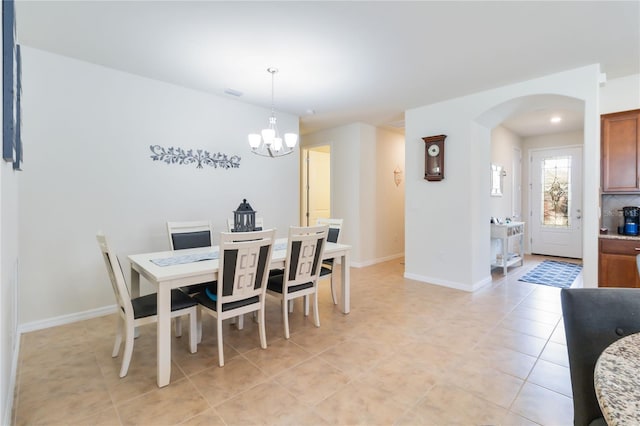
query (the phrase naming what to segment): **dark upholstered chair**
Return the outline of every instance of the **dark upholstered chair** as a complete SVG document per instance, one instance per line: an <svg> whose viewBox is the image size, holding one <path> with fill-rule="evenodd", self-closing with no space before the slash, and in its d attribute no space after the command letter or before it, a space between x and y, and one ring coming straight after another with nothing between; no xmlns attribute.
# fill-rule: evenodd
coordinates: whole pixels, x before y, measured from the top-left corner
<svg viewBox="0 0 640 426"><path fill-rule="evenodd" d="M561 289L561 299L571 376L574 410L574 426L606 425L595 394L594 385L594 368L600 354L611 344L617 340L628 335L640 332L640 289L620 288L605 288L583 289Z"/></svg>
<svg viewBox="0 0 640 426"><path fill-rule="evenodd" d="M249 313L257 312L261 347L267 349L265 322L265 298L269 267L271 262L272 250L275 237L275 229L262 231L229 233L221 233L218 280L215 286L209 287L203 292L193 296L198 302L202 312L210 314L216 319L218 354L220 367L224 366L223 336L222 321ZM198 327L203 324L198 320Z"/></svg>
<svg viewBox="0 0 640 426"><path fill-rule="evenodd" d="M134 341L134 328L140 326L157 321L157 297L155 293L131 299L119 261L114 252L109 248L106 237L100 232L96 237L99 244L116 299L118 307L118 325L115 343L112 353L112 357L116 357L119 353L121 343L124 337L125 344L123 352L123 358L120 373L121 378L127 375L133 351ZM197 303L179 290L171 290L171 317L177 320L180 316L189 315L190 319L190 352L194 354L197 350ZM177 326L176 336L180 336L181 330Z"/></svg>
<svg viewBox="0 0 640 426"><path fill-rule="evenodd" d="M179 250L195 248L208 247L213 245L213 227L209 221L192 221L188 222L167 222L167 228L171 250ZM190 295L204 291L207 286L215 286L216 282L208 282L179 288L184 292Z"/></svg>

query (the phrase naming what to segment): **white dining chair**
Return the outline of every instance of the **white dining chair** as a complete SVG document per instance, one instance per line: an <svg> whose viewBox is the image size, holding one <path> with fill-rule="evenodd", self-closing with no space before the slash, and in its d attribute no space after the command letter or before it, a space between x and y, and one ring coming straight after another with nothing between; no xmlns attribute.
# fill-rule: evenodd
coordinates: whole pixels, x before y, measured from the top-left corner
<svg viewBox="0 0 640 426"><path fill-rule="evenodd" d="M167 224L168 237L171 250L178 250L210 246L213 246L213 227L210 221L202 220L198 221L168 221Z"/></svg>
<svg viewBox="0 0 640 426"><path fill-rule="evenodd" d="M221 233L220 242L219 268L217 285L193 296L200 306L199 312L206 313L214 317L216 321L219 367L224 366L223 336L222 321L253 312L258 312L258 322L261 347L265 350L267 346L265 324L265 295L273 245L275 238L275 230L233 233ZM202 326L202 320L198 320L198 328ZM201 337L202 330L198 333Z"/></svg>
<svg viewBox="0 0 640 426"><path fill-rule="evenodd" d="M112 286L118 307L118 323L116 337L112 353L112 357L118 356L123 336L125 343L121 368L119 374L121 378L127 375L132 356L134 343L134 328L150 323L157 322L157 295L154 293L132 299L126 284L119 260L108 244L104 234L98 233L96 237L102 254ZM197 326L197 302L179 290L171 290L171 317L175 318L188 315L190 320L189 339L190 352L194 354L197 350L198 331ZM176 327L176 335L180 338L181 331Z"/></svg>
<svg viewBox="0 0 640 426"><path fill-rule="evenodd" d="M318 218L316 224L319 225L324 225L328 226L327 242L337 243L340 242L342 233L343 219L339 218ZM323 278L330 276L331 292L332 298L334 305L338 304L335 286L335 278L333 273L334 267L334 258L323 260L322 269L321 267L320 277Z"/></svg>
<svg viewBox="0 0 640 426"><path fill-rule="evenodd" d="M199 221L179 221L181 222L171 221L167 221L167 230L170 247L171 250L180 250L213 246L213 227L210 221L203 220ZM194 294L203 291L207 286L214 285L216 282L204 282L206 283L195 284L191 286L181 287L182 291L188 294Z"/></svg>
<svg viewBox="0 0 640 426"><path fill-rule="evenodd" d="M305 307L304 314L308 316L308 297L313 295L314 323L316 327L320 327L317 286L328 229L328 226L315 226L313 227L290 227L288 235L287 250L285 261L285 268L282 274L269 277L267 288L267 293L279 299L281 303L285 338L289 339L290 335L288 316L288 308L289 302L297 298L303 297Z"/></svg>

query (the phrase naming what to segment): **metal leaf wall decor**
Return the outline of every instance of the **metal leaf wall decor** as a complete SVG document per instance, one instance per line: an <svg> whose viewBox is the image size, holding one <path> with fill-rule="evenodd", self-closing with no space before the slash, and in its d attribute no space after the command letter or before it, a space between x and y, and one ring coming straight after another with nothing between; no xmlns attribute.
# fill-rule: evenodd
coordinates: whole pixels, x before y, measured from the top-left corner
<svg viewBox="0 0 640 426"><path fill-rule="evenodd" d="M197 168L203 168L203 164L216 168L222 168L226 169L235 168L239 168L241 157L235 155L228 157L227 154L219 153L211 153L205 150L199 149L194 150L192 149L187 150L177 147L171 147L167 148L157 145L151 145L150 149L153 154L149 157L154 161L162 161L168 164L176 164L187 165L195 163Z"/></svg>

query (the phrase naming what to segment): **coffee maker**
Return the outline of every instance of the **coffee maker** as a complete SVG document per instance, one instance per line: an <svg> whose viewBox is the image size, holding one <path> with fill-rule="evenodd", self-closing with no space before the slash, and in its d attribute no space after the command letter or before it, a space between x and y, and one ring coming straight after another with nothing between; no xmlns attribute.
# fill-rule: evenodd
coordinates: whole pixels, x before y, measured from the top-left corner
<svg viewBox="0 0 640 426"><path fill-rule="evenodd" d="M623 217L624 221L622 229L622 234L627 235L635 236L640 235L640 207L628 206L630 207L623 207Z"/></svg>

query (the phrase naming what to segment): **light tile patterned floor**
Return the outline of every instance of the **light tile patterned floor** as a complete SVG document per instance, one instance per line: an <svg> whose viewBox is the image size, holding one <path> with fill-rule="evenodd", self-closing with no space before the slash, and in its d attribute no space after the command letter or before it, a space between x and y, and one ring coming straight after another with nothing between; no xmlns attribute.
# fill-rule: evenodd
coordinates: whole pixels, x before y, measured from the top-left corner
<svg viewBox="0 0 640 426"><path fill-rule="evenodd" d="M352 312L344 316L331 302L328 279L321 283L321 328L315 328L309 318L304 318L299 303L290 318L292 339L284 341L278 301L268 300L267 327L268 349L260 349L256 324L248 319L242 332L229 325L224 325L225 367L218 368L215 329L209 317L205 317L204 336L196 354L188 354L186 338L173 338L172 384L162 389L156 388L155 325L145 326L136 342L128 377L118 378L120 358L110 358L116 322L114 315L29 333L22 336L14 408L15 425L49 424L92 425L245 425L249 424L346 425L364 424L431 425L455 424L472 425L572 425L573 413L569 375L558 288L519 282L517 278L540 262L542 257L528 257L524 267L511 269L506 279L496 269L492 285L472 294L404 279L402 261L396 260L352 271ZM582 286L580 275L574 285Z"/></svg>

